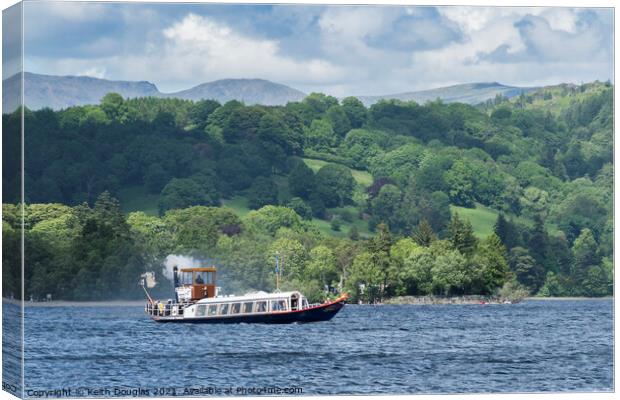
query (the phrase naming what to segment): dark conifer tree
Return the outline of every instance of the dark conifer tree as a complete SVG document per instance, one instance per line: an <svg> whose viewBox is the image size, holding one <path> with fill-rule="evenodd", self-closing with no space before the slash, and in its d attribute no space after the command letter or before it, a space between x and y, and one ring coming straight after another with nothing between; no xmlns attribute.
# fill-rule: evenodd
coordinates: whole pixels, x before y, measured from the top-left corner
<svg viewBox="0 0 620 400"><path fill-rule="evenodd" d="M437 238L429 222L425 218L421 220L413 234L414 241L422 246L428 247L431 243L437 239Z"/></svg>
<svg viewBox="0 0 620 400"><path fill-rule="evenodd" d="M464 256L471 256L474 252L477 245L477 239L474 234L472 225L469 220L462 220L456 212L455 212L452 217L448 230L449 234L449 238L454 248L460 251Z"/></svg>

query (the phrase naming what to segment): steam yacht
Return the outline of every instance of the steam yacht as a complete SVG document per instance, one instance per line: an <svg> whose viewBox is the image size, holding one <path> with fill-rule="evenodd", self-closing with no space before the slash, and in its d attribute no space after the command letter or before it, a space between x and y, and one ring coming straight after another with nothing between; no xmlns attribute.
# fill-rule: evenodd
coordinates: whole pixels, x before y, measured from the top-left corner
<svg viewBox="0 0 620 400"><path fill-rule="evenodd" d="M346 294L335 299L316 304L310 304L305 296L297 291L268 293L264 292L249 293L242 296L216 296L216 268L184 268L179 271L176 266L173 271L175 291L175 299L164 301L154 301L145 289L148 299L145 309L146 313L156 322L216 323L275 323L280 324L298 322L310 322L327 321L334 317L343 307L347 298Z"/></svg>

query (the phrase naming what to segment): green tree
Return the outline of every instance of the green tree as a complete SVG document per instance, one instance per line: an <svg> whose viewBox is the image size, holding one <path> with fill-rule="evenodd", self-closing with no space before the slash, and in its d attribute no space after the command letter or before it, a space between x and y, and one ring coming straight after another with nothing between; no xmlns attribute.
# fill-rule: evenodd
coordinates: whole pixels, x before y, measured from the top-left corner
<svg viewBox="0 0 620 400"><path fill-rule="evenodd" d="M318 118L326 112L330 107L338 105L338 101L335 97L326 95L321 93L311 93L303 99L303 103L306 107L303 112L306 121L311 121L314 119Z"/></svg>
<svg viewBox="0 0 620 400"><path fill-rule="evenodd" d="M587 268L582 285L581 292L588 296L604 296L612 293L610 289L613 285L613 281L609 280L606 272L602 266L598 265L592 265Z"/></svg>
<svg viewBox="0 0 620 400"><path fill-rule="evenodd" d="M57 298L70 298L80 300L103 299L117 296L127 298L138 296L139 291L135 284L144 270L143 261L135 256L136 252L130 236L130 231L116 199L105 192L98 197L92 210L86 204L75 208L76 222L82 227L71 249L71 253L67 264L68 268L56 272L56 282L62 282L63 287L57 289Z"/></svg>
<svg viewBox="0 0 620 400"><path fill-rule="evenodd" d="M301 217L293 210L289 208L270 205L267 205L258 210L249 212L244 219L245 224L249 230L259 233L265 233L274 237L279 228L289 228L296 232L304 232L304 226Z"/></svg>
<svg viewBox="0 0 620 400"><path fill-rule="evenodd" d="M450 187L449 192L450 197L454 204L465 207L474 207L474 203L475 199L474 190L475 181L474 172L463 160L456 160L450 169L444 173L444 178L448 186Z"/></svg>
<svg viewBox="0 0 620 400"><path fill-rule="evenodd" d="M128 111L127 106L122 96L117 93L107 93L101 100L100 107L104 112L110 120L116 121L120 123L126 123L128 116Z"/></svg>
<svg viewBox="0 0 620 400"><path fill-rule="evenodd" d="M283 114L274 112L264 114L260 121L257 133L259 137L263 140L271 142L281 147L288 154L296 154L300 153L302 146L302 139L300 135L296 135L294 130L290 129Z"/></svg>
<svg viewBox="0 0 620 400"><path fill-rule="evenodd" d="M397 228L399 223L398 213L401 202L402 193L398 187L394 185L389 184L382 186L376 197L370 201L370 206L373 220L375 225L381 222L386 223L392 229Z"/></svg>
<svg viewBox="0 0 620 400"><path fill-rule="evenodd" d="M360 234L358 229L356 225L352 225L350 229L349 230L348 236L350 240L356 241L360 239Z"/></svg>
<svg viewBox="0 0 620 400"><path fill-rule="evenodd" d="M172 234L172 239L171 244L175 245L175 251L181 251L203 250L206 252L210 251L216 244L220 235L226 233L241 232L242 228L242 224L239 218L231 209L213 207L196 206L188 208L169 210L164 217L164 222Z"/></svg>
<svg viewBox="0 0 620 400"><path fill-rule="evenodd" d="M532 257L527 249L520 247L515 247L510 250L509 259L509 266L511 270L515 275L517 280L533 292L536 292L542 284L545 277L545 272L543 267Z"/></svg>
<svg viewBox="0 0 620 400"><path fill-rule="evenodd" d="M330 122L337 136L344 137L351 129L351 124L349 119L346 113L342 107L338 105L334 105L329 108L326 113L326 117Z"/></svg>
<svg viewBox="0 0 620 400"><path fill-rule="evenodd" d="M581 232L575 241L572 248L573 258L573 265L571 269L571 277L578 292L582 292L584 282L588 274L588 269L592 266L598 266L600 262L600 258L597 252L597 244L593 235L589 229L585 228Z"/></svg>
<svg viewBox="0 0 620 400"><path fill-rule="evenodd" d="M338 232L341 230L341 224L340 217L336 215L332 217L330 225L331 230Z"/></svg>
<svg viewBox="0 0 620 400"><path fill-rule="evenodd" d="M350 122L352 128L359 128L363 126L367 119L367 110L361 101L354 97L347 97L342 100L342 108L346 114Z"/></svg>
<svg viewBox="0 0 620 400"><path fill-rule="evenodd" d="M545 282L543 286L539 289L538 295L546 297L553 296L566 296L570 295L570 289L567 280L564 276L556 274L550 270L546 276Z"/></svg>
<svg viewBox="0 0 620 400"><path fill-rule="evenodd" d="M549 197L546 191L533 187L529 187L525 189L523 197L521 199L521 207L525 216L532 219L540 218L544 220L547 216L549 211Z"/></svg>
<svg viewBox="0 0 620 400"><path fill-rule="evenodd" d="M382 299L384 295L393 293L396 290L395 285L397 281L397 271L395 270L395 266L391 261L390 253L392 245L392 236L388 226L388 225L381 223L377 226L377 234L368 242L368 248L372 256L373 261L376 265L381 273L383 281L379 289L379 294Z"/></svg>
<svg viewBox="0 0 620 400"><path fill-rule="evenodd" d="M450 250L436 257L431 270L433 292L443 295L449 295L458 293L462 293L464 289L471 281L466 260L462 254L456 250Z"/></svg>
<svg viewBox="0 0 620 400"><path fill-rule="evenodd" d="M332 250L322 244L310 250L309 259L306 269L307 276L319 280L323 286L331 286L333 282L337 279L336 261Z"/></svg>
<svg viewBox="0 0 620 400"><path fill-rule="evenodd" d="M353 298L364 301L369 303L382 298L382 285L384 278L380 268L375 262L375 258L370 252L364 252L356 256L348 272L348 276L346 282L347 291L351 294Z"/></svg>
<svg viewBox="0 0 620 400"><path fill-rule="evenodd" d="M306 273L306 267L308 260L308 253L302 244L298 240L287 238L279 238L272 242L268 249L266 256L266 263L273 265L275 270L275 261L277 256L281 276L285 279L303 279Z"/></svg>
<svg viewBox="0 0 620 400"><path fill-rule="evenodd" d="M306 146L317 151L324 151L326 152L337 144L337 137L331 124L328 120L316 119L312 121L310 126L306 131L304 136L306 140Z"/></svg>
<svg viewBox="0 0 620 400"><path fill-rule="evenodd" d="M305 220L312 220L312 210L310 206L299 197L294 197L287 203L286 207L293 209L297 214Z"/></svg>
<svg viewBox="0 0 620 400"><path fill-rule="evenodd" d="M506 248L512 248L518 246L520 243L519 233L517 227L510 221L506 219L503 213L499 213L499 214L494 225L494 232L500 239Z"/></svg>
<svg viewBox="0 0 620 400"><path fill-rule="evenodd" d="M503 286L507 280L509 275L509 268L506 259L506 250L499 237L495 234L491 234L479 244L475 255L473 261L478 273L477 279L480 293L491 294L497 289Z"/></svg>
<svg viewBox="0 0 620 400"><path fill-rule="evenodd" d="M223 121L222 130L223 137L227 143L238 143L256 137L261 119L264 115L265 111L261 108L257 106L241 106L232 108L228 117ZM228 103L216 111L210 116L215 116L217 112L228 105Z"/></svg>
<svg viewBox="0 0 620 400"><path fill-rule="evenodd" d="M400 240L392 246L391 255L394 263L398 264L398 278L401 294L420 295L430 294L432 289L432 278L431 269L433 265L435 257L431 254L430 250L419 245L410 238Z"/></svg>
<svg viewBox="0 0 620 400"><path fill-rule="evenodd" d="M466 219L462 221L457 212L455 212L452 217L450 224L448 228L449 234L449 239L452 244L453 248L457 249L460 253L466 256L471 256L475 251L477 244L477 240L474 234L472 225L470 221Z"/></svg>
<svg viewBox="0 0 620 400"><path fill-rule="evenodd" d="M159 208L160 215L163 215L167 210L183 208L196 205L204 205L208 206L219 205L219 197L216 188L198 184L195 180L185 178L181 179L174 178L164 187L160 195Z"/></svg>
<svg viewBox="0 0 620 400"><path fill-rule="evenodd" d="M278 188L276 184L272 179L264 177L257 177L254 181L248 192L248 207L251 209L257 209L270 204L277 205L278 201Z"/></svg>
<svg viewBox="0 0 620 400"><path fill-rule="evenodd" d="M342 165L329 163L323 166L317 173L315 177L316 185L316 189L327 207L343 206L351 197L355 185L355 181L349 168Z"/></svg>
<svg viewBox="0 0 620 400"><path fill-rule="evenodd" d="M193 104L189 112L189 117L193 124L200 130L204 130L207 124L208 118L215 110L221 106L217 101L213 100L199 100Z"/></svg>
<svg viewBox="0 0 620 400"><path fill-rule="evenodd" d="M430 224L427 219L422 219L418 225L412 236L416 243L422 246L426 247L430 246L431 243L437 239L437 238Z"/></svg>
<svg viewBox="0 0 620 400"><path fill-rule="evenodd" d="M315 174L306 164L303 160L298 160L288 176L289 190L295 196L301 197L303 199L308 199L315 187Z"/></svg>
<svg viewBox="0 0 620 400"><path fill-rule="evenodd" d="M217 257L226 268L218 270L219 282L226 282L227 290L233 293L243 293L253 290L271 291L275 288L274 265L274 258L269 259L265 256L271 243L272 238L267 236L243 234L237 237L231 237L224 235L220 236L216 246L212 251L213 257Z"/></svg>
<svg viewBox="0 0 620 400"><path fill-rule="evenodd" d="M131 235L137 247L148 264L153 265L162 260L167 255L173 252L174 245L173 234L171 229L164 220L154 216L149 216L140 211L130 213L127 217L127 222L130 228Z"/></svg>
<svg viewBox="0 0 620 400"><path fill-rule="evenodd" d="M312 210L313 216L317 218L324 219L326 216L326 206L324 201L319 193L313 193L309 196L308 203Z"/></svg>

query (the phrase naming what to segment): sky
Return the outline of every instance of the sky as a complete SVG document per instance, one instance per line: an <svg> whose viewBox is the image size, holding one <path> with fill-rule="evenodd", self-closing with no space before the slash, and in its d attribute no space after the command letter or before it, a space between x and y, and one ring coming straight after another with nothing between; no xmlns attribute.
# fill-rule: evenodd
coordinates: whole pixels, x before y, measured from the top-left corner
<svg viewBox="0 0 620 400"><path fill-rule="evenodd" d="M272 5L26 2L24 6L24 66L26 71L55 75L84 75L115 80L149 81L165 92L181 90L206 82L228 78L261 78L285 84L305 92L319 91L337 96L387 94L474 82L493 82L521 86L535 86L568 82L577 83L613 79L613 13L612 9L568 8L471 7Z"/></svg>

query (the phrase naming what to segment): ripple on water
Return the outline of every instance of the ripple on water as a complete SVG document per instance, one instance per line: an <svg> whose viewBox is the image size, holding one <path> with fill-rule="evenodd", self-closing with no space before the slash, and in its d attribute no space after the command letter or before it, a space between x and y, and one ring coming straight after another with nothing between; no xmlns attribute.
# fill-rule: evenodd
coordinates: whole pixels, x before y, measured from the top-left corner
<svg viewBox="0 0 620 400"><path fill-rule="evenodd" d="M301 386L306 394L336 394L577 391L611 391L613 383L613 345L612 302L608 300L587 301L532 301L510 306L348 306L330 322L313 324L271 325L205 325L157 324L148 320L140 307L96 307L28 308L26 314L26 383L29 388L42 389L74 386L77 381L87 382L90 387L132 387L164 384L181 388L203 386Z"/></svg>

